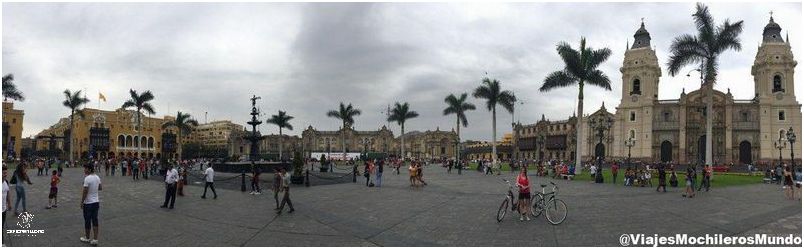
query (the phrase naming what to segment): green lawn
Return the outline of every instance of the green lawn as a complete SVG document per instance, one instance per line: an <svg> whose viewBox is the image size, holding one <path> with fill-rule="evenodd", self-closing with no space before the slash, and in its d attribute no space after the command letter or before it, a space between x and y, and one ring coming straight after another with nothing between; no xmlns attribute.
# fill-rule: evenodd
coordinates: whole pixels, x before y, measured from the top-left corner
<svg viewBox="0 0 804 249"><path fill-rule="evenodd" d="M746 174L730 173L721 173L715 172L710 183L712 188L743 185L761 183L764 177L761 175L750 176ZM581 174L576 175L575 180L582 181L594 181L588 171ZM679 183L679 187L683 187L685 185L684 180L685 182L686 173L676 172ZM607 183L611 183L612 177L611 171L607 169L603 169L604 181ZM621 169L618 173L618 178L617 180L618 184L623 184L624 170ZM658 185L658 179L654 170L651 181L654 187ZM700 174L697 180L696 187L701 184ZM668 187L669 185L669 171L667 175Z"/></svg>

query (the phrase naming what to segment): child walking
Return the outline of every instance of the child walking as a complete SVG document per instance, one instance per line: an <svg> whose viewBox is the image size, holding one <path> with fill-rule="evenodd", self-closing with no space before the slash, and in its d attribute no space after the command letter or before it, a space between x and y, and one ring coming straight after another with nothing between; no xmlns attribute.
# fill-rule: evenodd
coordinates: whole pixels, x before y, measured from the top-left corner
<svg viewBox="0 0 804 249"><path fill-rule="evenodd" d="M57 206L57 201L58 185L60 182L60 178L58 174L57 170L53 170L51 174L52 174L51 178L48 205L46 209L56 208Z"/></svg>

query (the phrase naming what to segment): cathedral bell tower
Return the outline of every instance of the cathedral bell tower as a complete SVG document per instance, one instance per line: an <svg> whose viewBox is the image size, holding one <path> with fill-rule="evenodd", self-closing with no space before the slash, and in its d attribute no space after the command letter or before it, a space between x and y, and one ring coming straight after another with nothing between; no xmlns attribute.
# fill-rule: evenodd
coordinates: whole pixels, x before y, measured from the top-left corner
<svg viewBox="0 0 804 249"><path fill-rule="evenodd" d="M801 133L801 126L802 116L800 110L801 106L796 100L794 90L794 74L797 63L794 59L790 44L789 38L786 40L782 38L780 25L775 22L771 15L768 25L764 26L762 43L758 48L754 63L751 69L751 73L754 79L755 91L755 99L759 104L760 148L760 158L773 159L777 152L773 143L778 141L781 136L784 140L787 131L791 126L797 135ZM796 158L801 158L800 150L795 150Z"/></svg>
<svg viewBox="0 0 804 249"><path fill-rule="evenodd" d="M649 33L646 29L643 21L634 35L634 43L625 51L624 60L620 71L622 75L622 98L616 112L617 124L615 130L615 144L623 144L629 137L633 137L637 141L632 149L632 156L636 158L651 158L652 120L653 104L658 96L658 87L661 70L655 50L651 48L651 38ZM614 151L614 153L623 154L628 152Z"/></svg>

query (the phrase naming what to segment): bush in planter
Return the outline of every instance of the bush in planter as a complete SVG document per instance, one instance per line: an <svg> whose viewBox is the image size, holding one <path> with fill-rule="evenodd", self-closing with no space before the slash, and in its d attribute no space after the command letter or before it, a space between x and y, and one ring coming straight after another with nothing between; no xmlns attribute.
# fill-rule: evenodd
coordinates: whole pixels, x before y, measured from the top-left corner
<svg viewBox="0 0 804 249"><path fill-rule="evenodd" d="M294 160L293 158L292 166L293 174L291 178L291 182L294 184L302 184L304 183L304 179L303 170L304 163L299 152L294 153Z"/></svg>
<svg viewBox="0 0 804 249"><path fill-rule="evenodd" d="M320 171L323 172L327 172L329 168L328 166L327 168L328 163L330 163L325 156L325 155L322 154L320 158Z"/></svg>

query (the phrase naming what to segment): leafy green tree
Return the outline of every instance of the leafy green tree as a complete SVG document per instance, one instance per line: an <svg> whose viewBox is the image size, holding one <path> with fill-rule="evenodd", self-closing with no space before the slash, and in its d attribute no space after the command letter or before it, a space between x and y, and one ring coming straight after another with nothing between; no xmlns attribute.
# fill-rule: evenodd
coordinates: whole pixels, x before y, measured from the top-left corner
<svg viewBox="0 0 804 249"><path fill-rule="evenodd" d="M459 98L452 94L446 97L444 101L447 103L448 107L443 110L443 115L455 114L457 119L456 122L457 142L456 147L456 159L460 161L460 150L459 146L460 142L460 128L462 124L464 128L468 126L468 121L465 114L468 111L476 109L475 105L467 102L467 93L462 93Z"/></svg>
<svg viewBox="0 0 804 249"><path fill-rule="evenodd" d="M600 87L611 92L610 80L601 70L597 69L601 64L607 60L611 53L611 49L605 48L595 50L586 46L586 38L581 38L580 46L578 50L573 49L568 43L564 42L558 43L557 50L565 65L563 70L553 72L546 77L543 84L539 90L543 92L549 91L558 88L578 85L578 96L577 115L578 125L576 125L576 141L575 166L581 166L581 156L580 149L582 146L583 137L581 133L583 127L580 123L583 116L583 96L584 86L587 84Z"/></svg>
<svg viewBox="0 0 804 249"><path fill-rule="evenodd" d="M405 159L405 142L404 144L405 136L405 122L410 119L418 117L419 115L418 113L409 109L409 104L406 102L402 104L396 102L394 107L391 111L387 121L392 122L396 122L400 125L401 129L401 158Z"/></svg>
<svg viewBox="0 0 804 249"><path fill-rule="evenodd" d="M510 113L512 113L516 99L513 92L501 89L500 83L497 79L484 78L480 86L474 90L473 97L486 100L486 106L488 110L492 112L492 156L493 166L496 168L498 164L496 146L497 142L496 137L496 108L498 104L500 105Z"/></svg>
<svg viewBox="0 0 804 249"><path fill-rule="evenodd" d="M69 159L71 162L74 160L74 156L73 149L75 144L73 139L74 131L74 123L75 115L78 115L83 118L84 114L83 110L81 107L90 101L81 95L81 89L75 92L71 92L68 88L63 92L65 96L65 99L62 103L65 107L69 108L71 112L70 117L70 125L69 140L70 142L68 154L69 154Z"/></svg>
<svg viewBox="0 0 804 249"><path fill-rule="evenodd" d="M276 124L279 128L279 133L280 137L279 146L279 159L281 162L282 158L283 144L283 127L289 130L293 130L293 126L288 122L295 117L286 114L286 112L280 110L277 115L273 115L270 119L267 120L267 123Z"/></svg>
<svg viewBox="0 0 804 249"><path fill-rule="evenodd" d="M327 112L327 116L338 119L342 121L342 130L351 127L354 123L354 117L360 115L361 111L353 107L351 103L345 105L341 102L338 110L331 110ZM346 152L345 133L341 132L343 151L343 159L346 160Z"/></svg>
<svg viewBox="0 0 804 249"><path fill-rule="evenodd" d="M194 127L199 125L197 121L191 118L191 115L187 113L183 113L180 111L178 111L176 118L173 120L168 121L162 124L162 128L166 129L170 127L175 127L177 130L177 143L182 145L181 140L183 135L187 135L191 133ZM187 155L192 158L193 153L186 154L182 151L182 153L179 153L179 157L178 160L181 161L182 159L182 155ZM185 146L181 146L183 150Z"/></svg>
<svg viewBox="0 0 804 249"><path fill-rule="evenodd" d="M142 110L151 115L155 114L153 107L150 103L154 98L154 95L148 90L144 91L142 94L138 94L136 90L130 89L130 99L123 103L122 108L125 109L132 107L136 109L137 125L137 134L139 141L137 141L137 157L141 157L141 148L143 147L141 134L142 128L142 120L141 118L142 114Z"/></svg>
<svg viewBox="0 0 804 249"><path fill-rule="evenodd" d="M706 105L706 122L705 161L706 165L712 165L712 125L714 115L711 115L713 108L713 87L715 83L719 65L718 60L720 55L727 50L741 51L741 45L739 37L743 28L743 21L731 22L727 19L722 25L716 27L707 6L698 2L693 18L696 26L697 35L685 34L675 38L671 45L670 51L671 55L667 64L668 70L671 76L676 76L685 65L696 65L701 73L704 80L702 87L706 95L705 99Z"/></svg>

